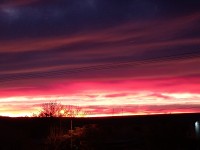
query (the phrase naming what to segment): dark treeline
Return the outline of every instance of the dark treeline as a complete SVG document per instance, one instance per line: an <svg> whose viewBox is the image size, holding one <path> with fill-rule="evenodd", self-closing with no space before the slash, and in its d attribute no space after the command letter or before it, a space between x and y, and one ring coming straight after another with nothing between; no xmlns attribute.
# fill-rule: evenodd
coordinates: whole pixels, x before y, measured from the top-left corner
<svg viewBox="0 0 200 150"><path fill-rule="evenodd" d="M71 149L104 149L125 149L129 150L136 149L145 150L149 149L176 150L193 150L199 149L199 140L195 132L195 122L200 120L200 114L169 114L167 115L158 115L136 116L106 117L101 118L56 118L52 117L44 118L27 118L29 117L18 118L0 117L0 149L4 149L9 150L14 149L18 150L33 149ZM70 130L70 123L71 119L73 120L73 132L69 132ZM70 137L73 133L73 146L70 148Z"/></svg>

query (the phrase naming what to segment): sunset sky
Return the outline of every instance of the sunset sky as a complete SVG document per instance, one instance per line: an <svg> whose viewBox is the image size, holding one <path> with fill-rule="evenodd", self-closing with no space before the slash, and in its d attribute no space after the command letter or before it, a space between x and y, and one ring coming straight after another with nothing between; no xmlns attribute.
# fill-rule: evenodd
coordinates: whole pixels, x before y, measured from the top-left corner
<svg viewBox="0 0 200 150"><path fill-rule="evenodd" d="M118 115L132 115L176 113L183 113L200 112L200 1L194 0L178 0L174 1L162 0L67 0L7 0L0 3L0 116L30 116L34 113L38 112L41 104L56 100L65 105L73 105L81 107L93 116Z"/></svg>

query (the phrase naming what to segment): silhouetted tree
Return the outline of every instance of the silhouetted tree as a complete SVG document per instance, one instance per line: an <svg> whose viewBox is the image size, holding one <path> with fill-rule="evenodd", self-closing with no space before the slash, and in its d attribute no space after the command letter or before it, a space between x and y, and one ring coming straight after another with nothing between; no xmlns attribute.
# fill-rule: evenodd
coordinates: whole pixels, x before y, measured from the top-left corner
<svg viewBox="0 0 200 150"><path fill-rule="evenodd" d="M36 115L34 114L35 117L67 117L71 118L70 121L70 131L69 129L70 137L70 144L71 150L73 146L72 141L73 143L73 129L72 118L77 117L83 117L89 114L87 111L83 111L81 107L68 105L62 105L61 103L53 102L48 102L50 103L45 103L41 105L41 109L38 115ZM56 130L55 131L53 127L53 129L48 139L48 143L53 143L60 137L60 130ZM58 131L59 131L59 133L57 132Z"/></svg>
<svg viewBox="0 0 200 150"><path fill-rule="evenodd" d="M45 103L41 104L41 109L38 115L34 114L32 115L35 117L68 117L72 118L77 117L83 117L89 114L88 112L83 110L82 108L78 106L66 105L62 105L61 103L55 102L47 102L49 103Z"/></svg>
<svg viewBox="0 0 200 150"><path fill-rule="evenodd" d="M64 105L61 104L56 102L50 102L48 103L44 103L41 105L41 109L38 115L38 117L62 117L64 116L63 112L64 108Z"/></svg>

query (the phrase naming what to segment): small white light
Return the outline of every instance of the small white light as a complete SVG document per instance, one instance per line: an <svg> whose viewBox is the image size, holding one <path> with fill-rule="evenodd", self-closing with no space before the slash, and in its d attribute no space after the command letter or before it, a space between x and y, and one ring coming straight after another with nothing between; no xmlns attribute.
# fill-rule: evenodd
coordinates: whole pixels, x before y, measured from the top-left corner
<svg viewBox="0 0 200 150"><path fill-rule="evenodd" d="M200 124L197 120L195 123L195 133L198 138L200 135Z"/></svg>
<svg viewBox="0 0 200 150"><path fill-rule="evenodd" d="M195 123L195 128L199 128L199 122L197 120Z"/></svg>

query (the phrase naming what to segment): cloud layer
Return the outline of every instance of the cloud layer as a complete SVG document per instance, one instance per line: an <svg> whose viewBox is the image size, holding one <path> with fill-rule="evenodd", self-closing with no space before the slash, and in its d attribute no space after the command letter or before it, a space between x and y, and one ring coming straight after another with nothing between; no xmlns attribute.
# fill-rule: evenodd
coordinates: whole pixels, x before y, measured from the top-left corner
<svg viewBox="0 0 200 150"><path fill-rule="evenodd" d="M200 94L200 70L199 66L200 62L199 55L200 57L200 12L199 10L200 2L194 1L186 2L178 1L174 2L162 1L131 1L121 2L101 0L53 1L49 1L31 0L27 1L21 0L14 1L10 0L0 4L0 115L5 113L20 112L31 110L35 110L33 104L45 102L52 98L63 96L67 99L64 103L87 105L91 107L98 112L94 107L99 108L100 111L110 114L112 105L123 105L127 109L127 113L132 113L141 111L148 112L167 112L164 107L173 112L198 112L195 94ZM136 95L142 92L148 92L152 94L144 97L139 94L138 99L144 99L144 103L139 107L132 103L133 96L136 91ZM184 99L173 98L164 93L177 94L181 95L189 94L193 95L190 100L185 103ZM71 101L67 97L81 94L85 95ZM118 97L126 98L130 96L127 100L127 105L122 101L114 101ZM93 98L93 106L90 106L86 94ZM149 97L152 101L149 103L145 99ZM156 103L158 98L165 99ZM97 99L103 94L103 100ZM109 107L102 105L109 102ZM173 101L173 104L168 104L168 101ZM39 97L40 100L33 99ZM14 99L9 102L9 98ZM21 107L22 105L28 108Z"/></svg>

